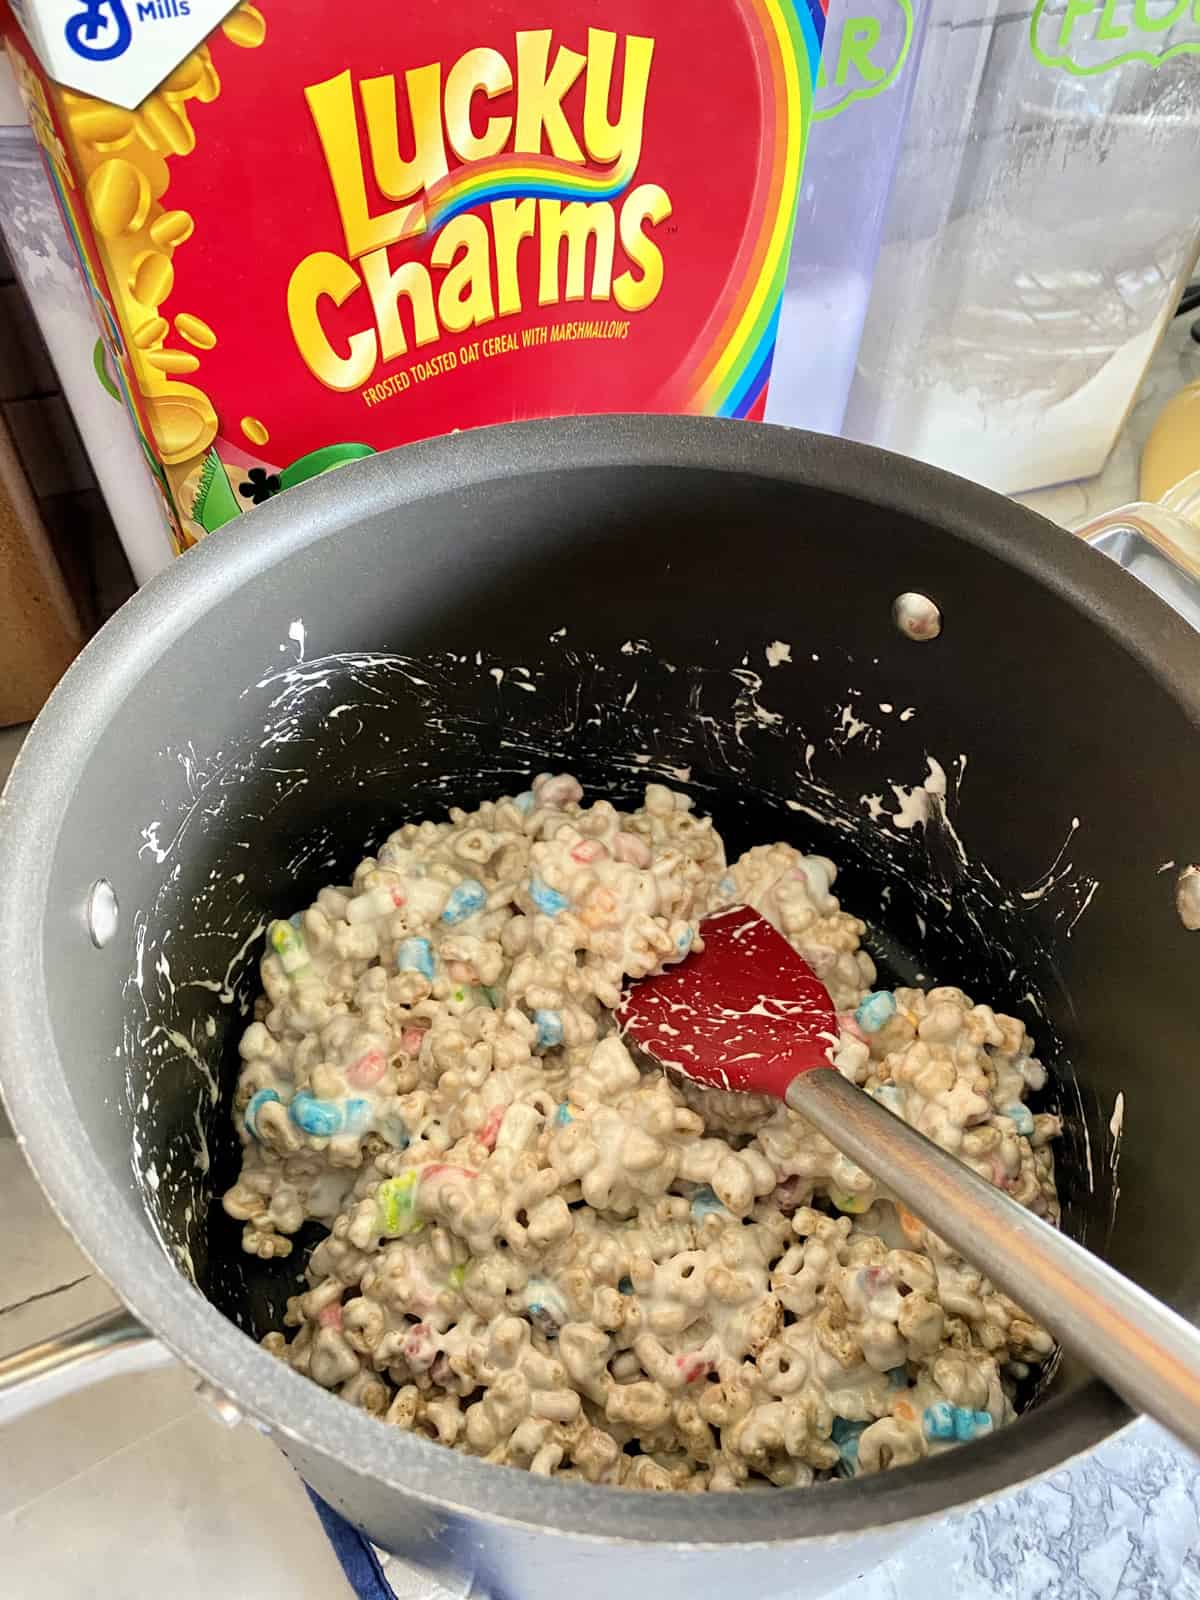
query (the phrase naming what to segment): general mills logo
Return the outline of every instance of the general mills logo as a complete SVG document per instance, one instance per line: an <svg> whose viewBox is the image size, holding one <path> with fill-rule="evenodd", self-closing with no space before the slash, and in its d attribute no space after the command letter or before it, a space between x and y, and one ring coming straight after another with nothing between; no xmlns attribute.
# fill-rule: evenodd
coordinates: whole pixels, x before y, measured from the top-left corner
<svg viewBox="0 0 1200 1600"><path fill-rule="evenodd" d="M65 35L68 46L77 56L90 61L109 61L124 55L132 40L132 28L122 0L81 0L84 9L70 18L66 24Z"/></svg>
<svg viewBox="0 0 1200 1600"><path fill-rule="evenodd" d="M47 76L63 89L94 97L126 109L135 109L230 13L234 0L12 0L12 9ZM6 1L0 0L1 15Z"/></svg>
<svg viewBox="0 0 1200 1600"><path fill-rule="evenodd" d="M106 62L122 57L131 45L133 33L131 21L122 0L78 0L83 9L68 20L65 30L66 43L74 54L87 61ZM191 11L189 0L135 0L137 22L146 22L188 17Z"/></svg>

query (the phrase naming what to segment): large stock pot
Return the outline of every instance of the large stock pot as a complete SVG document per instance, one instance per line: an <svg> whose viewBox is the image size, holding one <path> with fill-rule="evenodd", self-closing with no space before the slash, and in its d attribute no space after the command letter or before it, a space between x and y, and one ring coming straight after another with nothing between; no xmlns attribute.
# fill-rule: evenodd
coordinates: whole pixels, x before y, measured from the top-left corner
<svg viewBox="0 0 1200 1600"><path fill-rule="evenodd" d="M1048 1470L1122 1426L1128 1411L1075 1361L1063 1358L1010 1429L909 1469L802 1490L726 1495L640 1495L536 1478L463 1456L375 1421L293 1373L254 1342L294 1288L297 1260L261 1264L239 1252L237 1226L207 1201L237 1170L228 1104L263 925L345 873L397 823L518 786L549 765L624 797L664 773L713 813L732 848L781 836L836 858L843 904L867 918L884 969L929 972L1025 1019L1054 1075L1046 1097L1068 1121L1059 1161L1067 1229L1185 1314L1200 1308L1200 1262L1181 1212L1190 1207L1200 1076L1193 1072L1200 945L1189 862L1200 853L1200 650L1189 626L1107 559L1014 504L922 465L826 438L707 420L615 417L515 425L434 440L335 472L260 510L242 532L216 534L129 602L74 665L28 739L0 812L0 1081L17 1132L55 1208L128 1309L25 1360L18 1398L168 1349L194 1369L226 1408L269 1431L312 1486L381 1545L498 1596L597 1600L634 1581L663 1600L699 1593L815 1594L867 1567L915 1525Z"/></svg>

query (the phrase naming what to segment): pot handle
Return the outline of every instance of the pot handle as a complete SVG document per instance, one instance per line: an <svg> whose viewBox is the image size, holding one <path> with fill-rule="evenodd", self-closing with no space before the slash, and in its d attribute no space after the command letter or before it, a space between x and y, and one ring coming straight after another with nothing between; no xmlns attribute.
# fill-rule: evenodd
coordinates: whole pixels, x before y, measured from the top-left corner
<svg viewBox="0 0 1200 1600"><path fill-rule="evenodd" d="M99 1381L128 1373L150 1370L173 1362L175 1357L122 1307L0 1359L0 1425Z"/></svg>
<svg viewBox="0 0 1200 1600"><path fill-rule="evenodd" d="M1153 590L1196 629L1200 630L1200 526L1176 510L1169 495L1163 503L1135 502L1106 513L1076 529L1076 535L1112 559Z"/></svg>

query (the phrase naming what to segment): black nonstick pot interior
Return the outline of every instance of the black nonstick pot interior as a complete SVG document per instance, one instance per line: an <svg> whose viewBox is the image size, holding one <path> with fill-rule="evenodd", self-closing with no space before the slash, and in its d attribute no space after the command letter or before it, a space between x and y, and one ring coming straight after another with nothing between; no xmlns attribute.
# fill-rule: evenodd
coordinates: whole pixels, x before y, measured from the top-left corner
<svg viewBox="0 0 1200 1600"><path fill-rule="evenodd" d="M1200 733L1194 636L1146 592L1098 556L1018 507L922 466L805 434L684 419L628 418L489 429L357 464L258 510L239 533L219 533L138 598L77 666L9 792L29 902L26 920L2 913L3 1014L51 1041L47 1094L37 1099L10 1049L3 1073L18 1124L74 1117L115 1196L104 1215L150 1230L211 1302L251 1335L276 1323L304 1257L263 1264L241 1254L238 1227L207 1199L233 1181L238 1156L227 1110L267 919L304 905L400 823L522 788L540 770L574 771L589 792L634 803L647 780L675 783L714 816L730 851L779 838L836 860L843 906L868 920L871 948L888 979L949 983L1026 1021L1053 1076L1042 1100L1067 1120L1059 1155L1065 1228L1185 1313L1200 1304L1200 1266L1186 1224L1198 1103L1193 1006L1200 945L1174 911L1175 877L1199 849ZM1065 1359L1043 1385L1065 1405L1092 1406L1084 1433L1097 1438L1123 1413ZM60 1207L126 1294L87 1202L41 1161L31 1152ZM95 879L110 880L123 910L115 940L94 950L79 912ZM910 590L933 597L943 617L940 637L915 643L892 623L893 599ZM1012 1442L988 1484L1022 1476L1021 1447ZM1124 1133L1109 1126L1124 1095Z"/></svg>

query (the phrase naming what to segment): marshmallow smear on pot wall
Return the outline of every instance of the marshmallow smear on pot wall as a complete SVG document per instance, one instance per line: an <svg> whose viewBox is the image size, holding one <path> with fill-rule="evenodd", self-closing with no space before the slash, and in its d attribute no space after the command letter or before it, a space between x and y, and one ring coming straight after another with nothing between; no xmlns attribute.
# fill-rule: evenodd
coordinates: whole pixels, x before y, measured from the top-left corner
<svg viewBox="0 0 1200 1600"><path fill-rule="evenodd" d="M397 443L510 418L592 411L683 411L756 419L764 415L785 276L810 252L818 280L834 270L821 239L837 220L806 212L794 251L793 232L807 144L824 91L818 76L828 0L716 0L697 31L693 7L642 0L529 13L526 0L479 8L424 8L400 18L392 8L321 0L302 14L270 4L106 4L90 24L65 27L50 0L20 0L6 41L113 339L120 382L152 459L181 550L294 484ZM871 116L881 76L854 17L838 25L830 94ZM831 341L827 317L790 340L791 367ZM886 0L898 19L897 54L910 33L908 0ZM856 193L860 164L846 161L830 181Z"/></svg>

